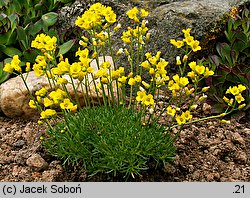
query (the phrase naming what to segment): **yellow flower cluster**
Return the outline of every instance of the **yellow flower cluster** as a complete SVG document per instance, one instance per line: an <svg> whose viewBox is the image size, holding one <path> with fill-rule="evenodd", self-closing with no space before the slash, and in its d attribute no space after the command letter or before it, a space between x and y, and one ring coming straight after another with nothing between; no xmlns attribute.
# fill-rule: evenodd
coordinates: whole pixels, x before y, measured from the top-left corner
<svg viewBox="0 0 250 198"><path fill-rule="evenodd" d="M192 115L191 115L190 111L186 110L188 111L182 112L182 114L181 115L177 115L176 118L176 122L177 120L178 125L183 125L184 124L191 119L192 119Z"/></svg>
<svg viewBox="0 0 250 198"><path fill-rule="evenodd" d="M196 65L198 64L194 61L189 63L189 67L190 67L192 71L187 74L189 78L190 77L193 81L197 81L197 77L199 76L203 76L204 78L208 78L208 77L213 75L215 73L211 70L209 70L209 68L202 65Z"/></svg>
<svg viewBox="0 0 250 198"><path fill-rule="evenodd" d="M33 65L33 69L35 73L35 75L39 77L40 76L44 75L45 71L46 71L47 67L46 57L44 56L39 55L36 57L36 61L35 59L36 63Z"/></svg>
<svg viewBox="0 0 250 198"><path fill-rule="evenodd" d="M136 100L146 106L150 106L154 105L154 99L152 94L147 94L145 90L141 90L143 91L138 91L137 94Z"/></svg>
<svg viewBox="0 0 250 198"><path fill-rule="evenodd" d="M57 38L53 36L51 39L51 37L47 35L42 33L42 34L37 35L35 39L35 40L32 41L31 46L32 47L37 48L35 49L39 49L43 51L45 50L48 51L52 51L56 49L56 46Z"/></svg>
<svg viewBox="0 0 250 198"><path fill-rule="evenodd" d="M13 74L13 71L20 73L22 72L22 70L20 66L21 60L20 62L19 57L18 55L14 55L12 60L11 63L6 63L3 69L3 71L4 71L11 74L12 72Z"/></svg>
<svg viewBox="0 0 250 198"><path fill-rule="evenodd" d="M188 29L183 29L182 31L184 34L184 38L185 39L176 41L175 39L171 39L170 42L173 45L178 48L180 48L184 46L186 44L191 48L193 52L195 52L202 49L201 48L199 45L200 44L198 40L195 40L193 36L190 35L191 28L186 28Z"/></svg>
<svg viewBox="0 0 250 198"><path fill-rule="evenodd" d="M246 90L246 87L245 86L240 84L241 85L231 87L231 86L227 89L226 94L231 94L235 97L234 98L233 100L233 98L229 99L225 96L223 98L226 103L230 106L232 106L234 102L234 99L237 103L239 104L245 101L245 99L242 95L242 92ZM240 109L246 106L246 104L241 104L239 107Z"/></svg>
<svg viewBox="0 0 250 198"><path fill-rule="evenodd" d="M135 40L141 44L145 44L143 38L144 40L144 38L148 31L148 28L146 27L146 23L144 20L141 25L142 26L135 26L137 27L133 29L130 27L128 27L128 30L123 32L123 36L122 34L121 39L122 39L124 43L129 44L134 40Z"/></svg>
<svg viewBox="0 0 250 198"><path fill-rule="evenodd" d="M136 7L133 8L126 13L130 19L134 20L135 23L139 23L140 19L140 18L144 18L148 16L149 12L144 9L140 9L140 10Z"/></svg>
<svg viewBox="0 0 250 198"><path fill-rule="evenodd" d="M155 56L153 56L149 53L146 53L145 55L147 59L147 60L141 63L141 67L142 67L147 70L151 77L151 81L155 82L157 88L159 88L165 85L166 81L170 80L169 79L169 75L168 77L166 67L168 64L168 63L165 59L161 58L160 57L161 53L159 50Z"/></svg>
<svg viewBox="0 0 250 198"><path fill-rule="evenodd" d="M112 9L111 7L102 5L101 3L95 3L86 11L84 13L81 17L79 15L75 23L76 25L81 28L85 30L89 30L101 27L101 26L105 29L111 25L116 22L116 15Z"/></svg>
<svg viewBox="0 0 250 198"><path fill-rule="evenodd" d="M36 101L32 100L30 100L29 105L32 108L37 109L37 106L43 106L46 108L39 114L41 115L40 119L47 119L57 115L56 111L53 109L54 107L59 106L64 110L68 110L74 112L77 110L77 105L74 105L68 97L67 99L67 93L59 88L54 91L52 91L49 93L47 89L43 87L38 91L35 92L36 97ZM49 109L45 109L48 107L50 107Z"/></svg>
<svg viewBox="0 0 250 198"><path fill-rule="evenodd" d="M181 77L177 74L172 77L173 79L174 80L170 80L168 84L168 86L169 90L174 91L178 91L182 88L183 88L190 83L189 82L189 81L187 77Z"/></svg>

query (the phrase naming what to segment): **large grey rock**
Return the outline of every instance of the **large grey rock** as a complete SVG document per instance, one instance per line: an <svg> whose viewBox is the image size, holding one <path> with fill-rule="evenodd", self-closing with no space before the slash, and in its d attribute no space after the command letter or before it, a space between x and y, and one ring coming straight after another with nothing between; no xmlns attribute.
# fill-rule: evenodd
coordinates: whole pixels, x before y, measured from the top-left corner
<svg viewBox="0 0 250 198"><path fill-rule="evenodd" d="M131 24L125 15L126 11L134 6L145 7L151 12L148 18L149 22L148 26L152 35L152 41L147 48L147 50L155 53L159 50L161 51L165 58L172 62L174 61L179 52L174 47L170 45L169 40L172 38L181 38L183 34L182 34L181 30L185 28L192 28L191 32L195 37L197 39L201 41L201 44L204 49L214 48L213 44L215 43L216 38L222 34L227 20L228 14L232 7L236 6L237 7L241 6L250 1L248 0L105 0L101 1L95 0L87 0L83 1L77 1L71 6L62 8L59 14L59 19L58 28L63 27L63 32L65 29L76 30L73 32L79 32L79 28L75 27L74 22L77 16L81 15L90 5L96 2L100 2L104 4L112 7L118 16L119 22L123 25L122 29L112 38L115 43L114 47L117 51L121 46L120 38L122 31L127 29L127 26ZM198 52L205 56L204 51L200 52Z"/></svg>
<svg viewBox="0 0 250 198"><path fill-rule="evenodd" d="M0 85L0 108L5 115L11 118L16 117L21 117L29 119L30 118L36 117L37 111L29 107L30 96L28 91L21 78L22 77L18 77L12 78ZM29 89L33 94L37 91L44 87L49 91L53 91L52 90L49 85L48 80L44 77L37 77L33 71L28 74L28 75L26 82ZM92 82L92 84L90 84L91 92L90 94L92 99L91 102L94 103L99 103L98 99L102 98L102 93L96 94L95 90L91 87L93 87L92 77L89 74L89 82ZM83 99L85 93L79 87L78 94L79 100L82 102L81 105L84 106ZM67 89L72 97L74 96L74 91L71 85L67 85ZM113 62L111 56L106 56L105 61L111 62L111 68L113 68ZM93 67L95 72L98 70L97 66L96 61L92 61L91 66ZM103 57L99 57L99 63L101 64L103 61ZM117 91L114 88L114 95L116 96ZM75 81L74 84L77 85L78 81ZM99 79L94 82L98 83ZM25 77L27 74L24 74ZM64 77L67 78L67 76Z"/></svg>

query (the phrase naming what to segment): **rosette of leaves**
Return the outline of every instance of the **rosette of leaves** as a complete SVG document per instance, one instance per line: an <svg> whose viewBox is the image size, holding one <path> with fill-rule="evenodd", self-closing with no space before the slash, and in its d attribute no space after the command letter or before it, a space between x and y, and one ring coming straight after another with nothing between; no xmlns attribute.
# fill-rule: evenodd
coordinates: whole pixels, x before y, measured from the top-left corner
<svg viewBox="0 0 250 198"><path fill-rule="evenodd" d="M241 11L241 15L237 14L234 18L232 16L229 20L227 26L227 30L224 31L226 41L224 42L217 43L216 48L217 54L209 57L209 61L215 71L215 75L207 80L207 83L211 86L210 93L211 98L219 102L219 103L223 103L223 94L229 86L233 85L242 84L246 86L248 90L245 103L247 104L246 109L250 107L250 59L250 14L249 9L245 8Z"/></svg>
<svg viewBox="0 0 250 198"><path fill-rule="evenodd" d="M36 50L30 47L33 39L35 38L36 34L43 32L51 36L56 36L60 42L65 44L59 46L60 53L64 53L68 52L73 45L76 40L71 40L66 43L64 43L64 40L59 38L58 33L54 28L53 30L53 26L57 21L57 13L54 11L66 3L72 2L72 0L36 0L32 1L26 0L4 0L0 2L0 8L1 12L0 17L0 62L2 62L7 58L17 55L21 56L23 62L29 62L33 63L35 59L39 52Z"/></svg>

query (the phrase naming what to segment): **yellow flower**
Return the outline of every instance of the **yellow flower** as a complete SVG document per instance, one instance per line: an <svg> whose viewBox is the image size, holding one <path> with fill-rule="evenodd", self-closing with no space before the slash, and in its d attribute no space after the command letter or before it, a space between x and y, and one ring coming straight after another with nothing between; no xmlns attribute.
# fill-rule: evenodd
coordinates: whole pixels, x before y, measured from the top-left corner
<svg viewBox="0 0 250 198"><path fill-rule="evenodd" d="M118 77L118 81L123 84L125 84L127 79L127 77L123 76L119 78Z"/></svg>
<svg viewBox="0 0 250 198"><path fill-rule="evenodd" d="M246 91L246 86L240 84L239 86L238 84L238 89L240 93L244 91L245 89Z"/></svg>
<svg viewBox="0 0 250 198"><path fill-rule="evenodd" d="M26 67L25 71L28 72L31 70L30 62L26 62Z"/></svg>
<svg viewBox="0 0 250 198"><path fill-rule="evenodd" d="M144 9L141 9L140 11L140 15L143 19L144 18L148 16L149 12Z"/></svg>
<svg viewBox="0 0 250 198"><path fill-rule="evenodd" d="M174 91L173 90L177 91L181 89L180 88L179 83L174 83L173 79L172 81L171 79L168 84L169 91L170 90Z"/></svg>
<svg viewBox="0 0 250 198"><path fill-rule="evenodd" d="M136 80L134 78L130 78L128 82L129 85L132 86L136 84Z"/></svg>
<svg viewBox="0 0 250 198"><path fill-rule="evenodd" d="M191 95L195 90L194 88L188 89L186 86L184 89L187 96Z"/></svg>
<svg viewBox="0 0 250 198"><path fill-rule="evenodd" d="M35 95L42 97L44 97L47 93L47 89L45 88L41 88L40 90L35 92Z"/></svg>
<svg viewBox="0 0 250 198"><path fill-rule="evenodd" d="M49 95L52 99L54 103L54 104L58 104L59 102L63 100L63 98L67 96L66 92L62 91L64 90L58 89L56 91L52 91Z"/></svg>
<svg viewBox="0 0 250 198"><path fill-rule="evenodd" d="M195 72L200 75L204 73L205 71L205 67L203 66L197 65L195 68Z"/></svg>
<svg viewBox="0 0 250 198"><path fill-rule="evenodd" d="M57 38L53 36L51 39L51 37L47 35L42 33L42 34L37 35L35 39L35 40L32 41L31 46L32 47L37 48L35 49L40 49L42 51L46 50L51 51L52 51L56 49L56 46Z"/></svg>
<svg viewBox="0 0 250 198"><path fill-rule="evenodd" d="M195 61L193 61L189 63L189 67L193 70L191 71L194 71L197 65Z"/></svg>
<svg viewBox="0 0 250 198"><path fill-rule="evenodd" d="M143 99L146 95L146 91L138 91L137 94L136 100L139 102L143 101Z"/></svg>
<svg viewBox="0 0 250 198"><path fill-rule="evenodd" d="M142 104L146 105L147 106L155 104L154 103L153 95L151 94L147 94L149 95L145 95L142 100Z"/></svg>
<svg viewBox="0 0 250 198"><path fill-rule="evenodd" d="M186 120L187 121L191 119L192 119L192 115L191 115L190 111L186 110L188 111L182 113L182 118L183 116Z"/></svg>
<svg viewBox="0 0 250 198"><path fill-rule="evenodd" d="M64 109L69 110L74 112L75 110L76 112L77 106L78 105L73 105L73 103L69 100L71 99L65 98L67 99L63 99L65 100L61 103L60 104L61 109Z"/></svg>
<svg viewBox="0 0 250 198"><path fill-rule="evenodd" d="M40 120L37 121L38 125L40 125L44 123Z"/></svg>
<svg viewBox="0 0 250 198"><path fill-rule="evenodd" d="M191 42L190 45L194 53L195 52L199 50L201 50L201 47L199 45L200 42L196 40L195 40Z"/></svg>
<svg viewBox="0 0 250 198"><path fill-rule="evenodd" d="M43 103L45 107L48 107L53 105L53 101L46 97L46 99L45 97Z"/></svg>
<svg viewBox="0 0 250 198"><path fill-rule="evenodd" d="M44 98L43 101L44 106L47 107L52 106L54 104L53 101L48 98Z"/></svg>
<svg viewBox="0 0 250 198"><path fill-rule="evenodd" d="M109 83L109 79L107 77L103 77L102 76L101 81L103 84L108 84Z"/></svg>
<svg viewBox="0 0 250 198"><path fill-rule="evenodd" d="M65 61L60 61L57 65L58 71L57 69L58 73L55 74L60 75L62 75L68 73L70 69L70 65L67 58L66 57Z"/></svg>
<svg viewBox="0 0 250 198"><path fill-rule="evenodd" d="M184 46L184 42L181 40L176 41L175 39L170 39L170 43L176 47L176 48L180 48Z"/></svg>
<svg viewBox="0 0 250 198"><path fill-rule="evenodd" d="M134 20L134 22L138 23L139 21L138 17L139 11L137 7L135 7L130 10L126 12L128 13L126 13L130 19Z"/></svg>
<svg viewBox="0 0 250 198"><path fill-rule="evenodd" d="M191 79L195 79L196 76L193 70L192 72L188 72L187 76L191 78Z"/></svg>
<svg viewBox="0 0 250 198"><path fill-rule="evenodd" d="M109 69L111 66L110 62L104 62L99 66L104 69Z"/></svg>
<svg viewBox="0 0 250 198"><path fill-rule="evenodd" d="M184 77L181 77L179 81L179 83L181 87L185 87L189 82L188 78Z"/></svg>
<svg viewBox="0 0 250 198"><path fill-rule="evenodd" d="M241 94L239 94L235 96L235 100L239 103L243 102L244 100L245 102L244 96L243 98Z"/></svg>
<svg viewBox="0 0 250 198"><path fill-rule="evenodd" d="M181 116L177 115L179 116L176 116L176 120L178 124L178 125L182 125L186 123L186 121L185 117Z"/></svg>
<svg viewBox="0 0 250 198"><path fill-rule="evenodd" d="M141 63L141 66L144 68L149 70L151 66L149 62L147 61L145 61Z"/></svg>
<svg viewBox="0 0 250 198"><path fill-rule="evenodd" d="M81 70L81 65L76 62L72 64L69 71L70 76L72 76L72 78L76 79L76 77L77 79Z"/></svg>
<svg viewBox="0 0 250 198"><path fill-rule="evenodd" d="M167 114L171 116L174 116L176 113L176 109L175 109L170 106L168 106L167 109Z"/></svg>
<svg viewBox="0 0 250 198"><path fill-rule="evenodd" d="M191 28L186 28L188 29L183 29L182 32L184 33L184 37L189 37L190 35Z"/></svg>
<svg viewBox="0 0 250 198"><path fill-rule="evenodd" d="M40 115L41 115L41 119L46 119L56 115L56 111L52 109L47 109L44 111L42 111Z"/></svg>
<svg viewBox="0 0 250 198"><path fill-rule="evenodd" d="M37 108L36 104L34 100L30 100L29 102L29 106L33 109L37 109Z"/></svg>
<svg viewBox="0 0 250 198"><path fill-rule="evenodd" d="M232 88L231 86L227 89L226 93L230 93L234 95L238 95L240 92L237 86L233 86Z"/></svg>
<svg viewBox="0 0 250 198"><path fill-rule="evenodd" d="M212 70L208 70L210 69L206 67L205 70L204 74L203 74L205 78L209 78L207 77L214 75L214 72Z"/></svg>
<svg viewBox="0 0 250 198"><path fill-rule="evenodd" d="M64 85L68 83L68 80L64 78L60 77L59 77L57 81L57 84L60 85Z"/></svg>
<svg viewBox="0 0 250 198"><path fill-rule="evenodd" d="M102 69L99 69L94 75L94 79L97 79L104 76L108 76L106 75L108 74L106 70Z"/></svg>
<svg viewBox="0 0 250 198"><path fill-rule="evenodd" d="M11 74L12 73L14 69L12 65L10 63L6 63L3 69L3 71L4 71Z"/></svg>
<svg viewBox="0 0 250 198"><path fill-rule="evenodd" d="M185 42L190 46L191 46L191 49L194 41L195 41L193 36L186 36L188 37L184 37L186 38L182 40Z"/></svg>

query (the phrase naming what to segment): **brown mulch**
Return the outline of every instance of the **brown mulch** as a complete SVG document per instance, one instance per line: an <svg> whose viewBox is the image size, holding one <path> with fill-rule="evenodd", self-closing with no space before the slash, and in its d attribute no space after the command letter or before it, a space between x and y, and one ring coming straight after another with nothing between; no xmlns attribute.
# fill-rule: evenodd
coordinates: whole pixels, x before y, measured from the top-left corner
<svg viewBox="0 0 250 198"><path fill-rule="evenodd" d="M223 124L215 120L205 121L188 126L185 126L175 144L177 148L176 159L164 167L152 168L142 173L142 176L128 181L165 181L169 182L196 181L219 181L223 182L240 181L249 182L250 180L250 122L238 123L235 119L231 119L231 124ZM17 119L9 119L0 114L0 181L66 181L121 181L121 178L109 178L101 176L97 176L90 179L86 175L85 171L77 167L64 167L60 161L46 152L43 148L40 136L44 134L46 130L34 121ZM30 166L26 161L34 153L40 154L49 165L44 168L40 169Z"/></svg>

